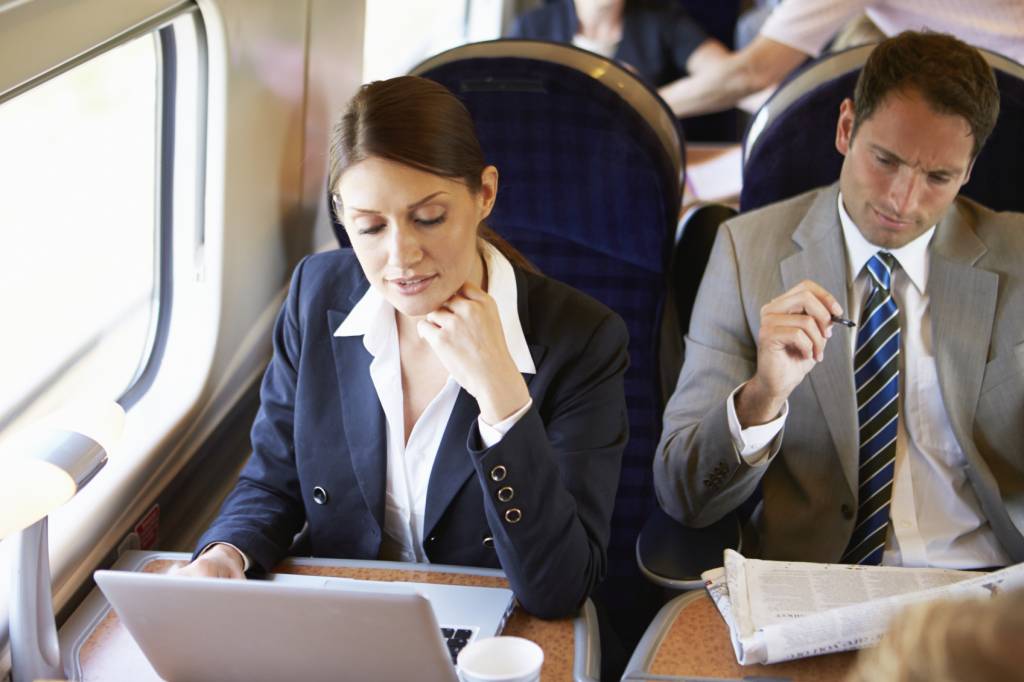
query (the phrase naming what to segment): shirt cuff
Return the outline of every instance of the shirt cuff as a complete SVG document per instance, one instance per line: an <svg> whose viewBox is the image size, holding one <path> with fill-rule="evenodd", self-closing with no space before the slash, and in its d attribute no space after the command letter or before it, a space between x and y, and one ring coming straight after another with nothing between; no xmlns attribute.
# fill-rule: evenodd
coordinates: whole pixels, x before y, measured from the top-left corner
<svg viewBox="0 0 1024 682"><path fill-rule="evenodd" d="M220 544L230 547L236 551L242 556L244 564L243 567L243 573L248 572L251 566L251 562L247 554L234 545L230 543L219 541L212 542L206 546L198 553L197 557L200 556L216 545Z"/></svg>
<svg viewBox="0 0 1024 682"><path fill-rule="evenodd" d="M478 429L485 449L493 447L502 440L507 433L526 413L532 407L533 401L531 397L524 406L508 417L497 424L493 425L488 424L483 418L482 415L478 417Z"/></svg>
<svg viewBox="0 0 1024 682"><path fill-rule="evenodd" d="M788 399L784 404L778 417L764 424L742 428L735 411L735 395L746 383L737 387L729 396L727 400L727 406L728 424L734 447L739 458L748 465L753 466L766 463L775 448L769 447L782 431L788 412Z"/></svg>

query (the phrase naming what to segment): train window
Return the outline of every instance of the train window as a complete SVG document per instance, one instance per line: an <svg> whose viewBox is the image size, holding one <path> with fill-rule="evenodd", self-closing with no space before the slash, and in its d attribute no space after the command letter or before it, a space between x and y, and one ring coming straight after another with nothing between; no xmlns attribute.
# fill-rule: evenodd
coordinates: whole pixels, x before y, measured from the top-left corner
<svg viewBox="0 0 1024 682"><path fill-rule="evenodd" d="M421 61L442 51L467 43L499 38L502 33L502 22L509 22L516 3L499 0L438 0L428 3L411 3L406 0L377 0L366 4L363 65L364 81L384 79L406 73Z"/></svg>
<svg viewBox="0 0 1024 682"><path fill-rule="evenodd" d="M4 330L0 342L0 435L69 401L117 398L131 385L147 355L157 314L158 177L160 65L158 33L148 33L103 53L0 104L0 264L0 287Z"/></svg>

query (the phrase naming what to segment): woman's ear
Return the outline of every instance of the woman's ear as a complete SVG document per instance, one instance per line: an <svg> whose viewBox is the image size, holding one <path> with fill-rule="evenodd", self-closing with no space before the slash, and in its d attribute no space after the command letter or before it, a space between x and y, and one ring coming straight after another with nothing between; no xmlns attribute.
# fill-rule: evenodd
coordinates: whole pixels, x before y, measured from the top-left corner
<svg viewBox="0 0 1024 682"><path fill-rule="evenodd" d="M493 208L496 198L498 187L498 171L495 166L489 165L482 170L480 195L482 212L480 218L482 220L489 216Z"/></svg>

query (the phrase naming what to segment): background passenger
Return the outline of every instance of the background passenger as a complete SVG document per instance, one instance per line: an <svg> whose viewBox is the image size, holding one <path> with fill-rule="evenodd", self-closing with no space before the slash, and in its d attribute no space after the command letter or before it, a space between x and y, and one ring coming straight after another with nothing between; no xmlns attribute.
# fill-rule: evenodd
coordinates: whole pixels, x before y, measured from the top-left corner
<svg viewBox="0 0 1024 682"><path fill-rule="evenodd" d="M990 599L946 600L914 605L893 619L888 633L878 645L861 651L846 682L1005 682L1024 679L1024 598L1024 590L994 596Z"/></svg>
<svg viewBox="0 0 1024 682"><path fill-rule="evenodd" d="M274 332L274 354L261 386L261 403L252 431L253 454L219 516L200 541L188 574L239 577L248 569L270 571L286 553L295 534L307 523L314 556L430 562L503 568L520 603L535 616L558 617L574 613L604 574L611 513L628 429L622 377L627 365L625 325L617 315L579 292L531 271L522 258L483 224L497 199L498 171L485 163L468 111L450 92L430 80L402 77L363 86L337 123L330 149L329 188L353 247L309 256L297 266Z"/></svg>
<svg viewBox="0 0 1024 682"><path fill-rule="evenodd" d="M788 74L807 59L819 56L827 44L847 22L863 12L885 35L892 36L902 31L927 29L951 34L969 43L1024 62L1024 5L1018 0L942 0L938 2L921 2L913 0L784 0L772 12L755 38L741 50L716 60L706 68L662 87L659 92L677 116L687 116L730 108L747 96L776 85Z"/></svg>
<svg viewBox="0 0 1024 682"><path fill-rule="evenodd" d="M949 35L907 32L878 44L859 75L854 97L841 103L834 145L844 157L839 182L735 218L720 229L696 300L680 380L666 410L663 435L655 460L655 485L661 506L679 521L697 527L709 525L753 498L760 501L744 528L744 548L752 555L773 559L962 568L994 567L1024 560L1019 503L1024 484L1024 339L1019 316L1024 304L1024 214L996 213L957 195L999 114L999 95L992 70L977 51ZM857 321L854 330L832 324L835 314Z"/></svg>
<svg viewBox="0 0 1024 682"><path fill-rule="evenodd" d="M705 72L730 54L723 44L706 33L677 3L670 0L557 0L525 13L516 20L508 37L551 41L571 44L614 60L631 70L651 87L656 88L689 75ZM684 121L687 139L734 139L736 124L732 118L719 116L715 118Z"/></svg>
<svg viewBox="0 0 1024 682"><path fill-rule="evenodd" d="M717 40L711 37L677 5L657 0L558 0L528 12L516 20L509 37L569 43L624 64L654 88L688 74L697 72L728 54L728 50Z"/></svg>

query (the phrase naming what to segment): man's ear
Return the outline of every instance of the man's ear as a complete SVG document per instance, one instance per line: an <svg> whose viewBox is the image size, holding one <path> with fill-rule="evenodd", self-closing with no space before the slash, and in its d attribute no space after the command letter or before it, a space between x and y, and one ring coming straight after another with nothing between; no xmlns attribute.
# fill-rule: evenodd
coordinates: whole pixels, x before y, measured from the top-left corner
<svg viewBox="0 0 1024 682"><path fill-rule="evenodd" d="M481 220L489 216L493 208L496 198L498 187L498 171L495 166L491 165L484 168L481 177L481 187L480 194L482 201L482 211Z"/></svg>
<svg viewBox="0 0 1024 682"><path fill-rule="evenodd" d="M852 99L846 97L840 105L839 115L837 124L835 145L840 154L846 156L852 142L853 132L855 120L854 115L854 105Z"/></svg>
<svg viewBox="0 0 1024 682"><path fill-rule="evenodd" d="M973 157L968 166L963 179L961 182L961 187L967 184L970 180L972 171L977 157Z"/></svg>

